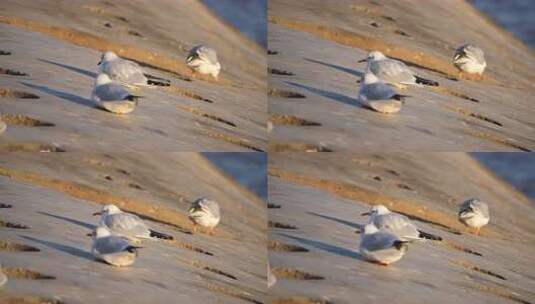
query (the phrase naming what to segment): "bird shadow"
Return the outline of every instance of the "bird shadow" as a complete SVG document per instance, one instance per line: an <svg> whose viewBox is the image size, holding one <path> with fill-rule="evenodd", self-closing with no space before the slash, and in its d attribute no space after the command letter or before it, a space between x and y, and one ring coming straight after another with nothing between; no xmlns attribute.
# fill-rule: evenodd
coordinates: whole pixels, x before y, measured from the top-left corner
<svg viewBox="0 0 535 304"><path fill-rule="evenodd" d="M341 247L333 245L323 242L309 239L290 235L285 233L276 233L279 235L289 238L298 242L304 245L310 246L315 248L321 250L338 255L342 256L356 259L361 260L365 259L357 252Z"/></svg>
<svg viewBox="0 0 535 304"><path fill-rule="evenodd" d="M352 228L359 229L359 230L363 228L364 225L356 223L338 218L326 215L321 214L314 212L306 212L309 214L314 215L319 217L337 222L343 224Z"/></svg>
<svg viewBox="0 0 535 304"><path fill-rule="evenodd" d="M308 91L314 94L322 96L345 104L354 106L358 107L362 107L361 106L357 101L356 99L345 95L333 92L312 87L300 84L293 82L285 81L286 84L295 87L303 89Z"/></svg>
<svg viewBox="0 0 535 304"><path fill-rule="evenodd" d="M28 236L20 236L20 237L28 240L45 246L58 251L64 252L73 256L84 258L93 261L93 257L91 253L72 246L62 244L50 241L42 240L38 239Z"/></svg>
<svg viewBox="0 0 535 304"><path fill-rule="evenodd" d="M37 213L55 218L66 221L73 224L78 225L85 228L92 230L94 230L95 227L96 229L96 225L91 224L81 221L58 215L53 214L46 212L40 212L42 211L38 212Z"/></svg>
<svg viewBox="0 0 535 304"><path fill-rule="evenodd" d="M46 59L38 59L39 61L47 63L61 67L78 73L88 77L95 78L97 75L98 74L87 70L86 70L73 66L48 60Z"/></svg>
<svg viewBox="0 0 535 304"><path fill-rule="evenodd" d="M336 69L355 76L360 78L364 76L364 73L360 71L351 69L341 66L330 63L325 62L313 59L307 58L302 58L306 61L318 64Z"/></svg>
<svg viewBox="0 0 535 304"><path fill-rule="evenodd" d="M53 95L71 102L92 108L96 108L96 104L92 101L88 99L72 94L62 91L53 89L45 86L35 85L30 83L24 82L19 82L22 84L33 89L49 94Z"/></svg>

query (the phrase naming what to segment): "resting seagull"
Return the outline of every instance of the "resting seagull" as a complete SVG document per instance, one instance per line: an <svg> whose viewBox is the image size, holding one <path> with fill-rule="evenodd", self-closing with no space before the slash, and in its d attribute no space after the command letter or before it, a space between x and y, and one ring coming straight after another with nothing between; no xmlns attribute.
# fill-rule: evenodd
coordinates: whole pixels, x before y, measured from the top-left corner
<svg viewBox="0 0 535 304"><path fill-rule="evenodd" d="M203 74L209 74L217 79L221 69L221 66L218 60L217 56L217 52L213 49L202 45L198 45L191 49L187 57L186 62L188 66L196 72Z"/></svg>
<svg viewBox="0 0 535 304"><path fill-rule="evenodd" d="M128 266L133 264L138 254L136 250L142 247L133 246L124 238L112 234L106 227L100 226L93 231L93 242L91 250L93 256L98 259L103 261L113 266L121 267Z"/></svg>
<svg viewBox="0 0 535 304"><path fill-rule="evenodd" d="M220 208L217 202L206 198L201 198L193 202L188 212L189 219L194 223L193 231L195 234L198 225L209 229L209 233L212 234L214 229L218 224L221 218L220 213Z"/></svg>
<svg viewBox="0 0 535 304"><path fill-rule="evenodd" d="M380 81L373 73L369 72L364 75L360 85L360 88L358 98L359 103L371 109L381 113L391 114L399 112L404 101L404 98L409 96L399 94L390 86Z"/></svg>
<svg viewBox="0 0 535 304"><path fill-rule="evenodd" d="M93 214L94 215L101 215L100 224L110 230L113 234L121 236L133 241L138 241L138 239L144 239L159 238L173 240L172 236L152 230L136 215L124 212L114 205L109 204L102 207L101 211Z"/></svg>
<svg viewBox="0 0 535 304"><path fill-rule="evenodd" d="M472 74L477 74L482 75L486 67L486 63L483 50L482 49L470 44L466 44L459 47L455 52L453 59L453 64L460 70Z"/></svg>
<svg viewBox="0 0 535 304"><path fill-rule="evenodd" d="M480 228L488 224L490 217L488 205L476 198L472 198L463 202L460 206L458 216L460 221L467 226L476 229L475 234L479 235Z"/></svg>
<svg viewBox="0 0 535 304"><path fill-rule="evenodd" d="M373 224L368 224L364 226L364 232L361 236L359 251L361 255L371 262L386 266L401 259L408 249L407 243L410 242L402 240L392 233L378 230Z"/></svg>
<svg viewBox="0 0 535 304"><path fill-rule="evenodd" d="M121 83L125 85L140 86L148 85L165 86L169 86L171 81L144 73L142 69L137 63L121 58L112 51L107 51L101 54L101 59L98 64L100 72L108 75L113 80Z"/></svg>
<svg viewBox="0 0 535 304"><path fill-rule="evenodd" d="M392 212L386 207L382 205L375 205L367 212L361 214L370 216L369 223L373 225L382 231L386 231L396 235L398 237L403 240L419 240L423 239L442 240L441 236L436 236L432 234L421 231L409 218L401 214Z"/></svg>
<svg viewBox="0 0 535 304"><path fill-rule="evenodd" d="M117 114L128 114L134 110L138 103L138 99L143 97L131 94L128 90L118 83L114 82L105 74L99 74L95 79L93 91L91 97L91 99L101 107L110 112Z"/></svg>
<svg viewBox="0 0 535 304"><path fill-rule="evenodd" d="M400 88L404 88L408 85L416 85L420 84L432 86L439 86L438 82L423 78L417 75L410 69L403 62L386 57L384 54L378 51L373 51L368 54L367 58L361 60L358 62L367 62L366 73L370 72L374 74L382 81Z"/></svg>

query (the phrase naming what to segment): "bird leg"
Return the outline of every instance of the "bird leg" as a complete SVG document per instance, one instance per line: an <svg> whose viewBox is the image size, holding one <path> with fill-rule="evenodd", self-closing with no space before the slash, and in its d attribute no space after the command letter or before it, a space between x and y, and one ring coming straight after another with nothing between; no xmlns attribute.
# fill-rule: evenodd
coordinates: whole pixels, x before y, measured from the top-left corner
<svg viewBox="0 0 535 304"><path fill-rule="evenodd" d="M197 231L197 225L195 224L193 225L192 234L195 234Z"/></svg>

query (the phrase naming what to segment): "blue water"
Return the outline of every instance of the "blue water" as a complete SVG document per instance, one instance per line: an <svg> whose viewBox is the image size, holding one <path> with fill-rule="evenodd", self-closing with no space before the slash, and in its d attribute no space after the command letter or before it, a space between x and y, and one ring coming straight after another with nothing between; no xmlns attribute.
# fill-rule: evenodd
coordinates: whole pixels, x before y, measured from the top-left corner
<svg viewBox="0 0 535 304"><path fill-rule="evenodd" d="M515 152L499 152L485 153L482 152L478 153L472 153L472 156L492 171L496 175L512 185L520 191L535 201L535 153Z"/></svg>
<svg viewBox="0 0 535 304"><path fill-rule="evenodd" d="M221 17L228 23L238 29L246 36L250 39L267 48L267 22L266 18L267 10L267 0L202 0L202 2L213 10L217 14Z"/></svg>
<svg viewBox="0 0 535 304"><path fill-rule="evenodd" d="M227 152L223 153L215 152L201 154L204 156L226 174L234 179L243 186L248 189L262 199L267 201L267 153L247 152Z"/></svg>
<svg viewBox="0 0 535 304"><path fill-rule="evenodd" d="M486 14L498 24L514 34L518 38L531 47L535 47L535 0L469 0L477 9Z"/></svg>

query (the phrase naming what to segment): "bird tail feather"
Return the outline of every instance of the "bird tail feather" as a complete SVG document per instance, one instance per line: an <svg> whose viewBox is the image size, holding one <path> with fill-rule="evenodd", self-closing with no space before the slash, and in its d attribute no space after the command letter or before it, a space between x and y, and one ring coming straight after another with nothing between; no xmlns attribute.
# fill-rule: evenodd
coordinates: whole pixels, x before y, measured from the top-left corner
<svg viewBox="0 0 535 304"><path fill-rule="evenodd" d="M435 81L420 77L415 75L416 81L416 83L431 86L439 86L439 83Z"/></svg>

